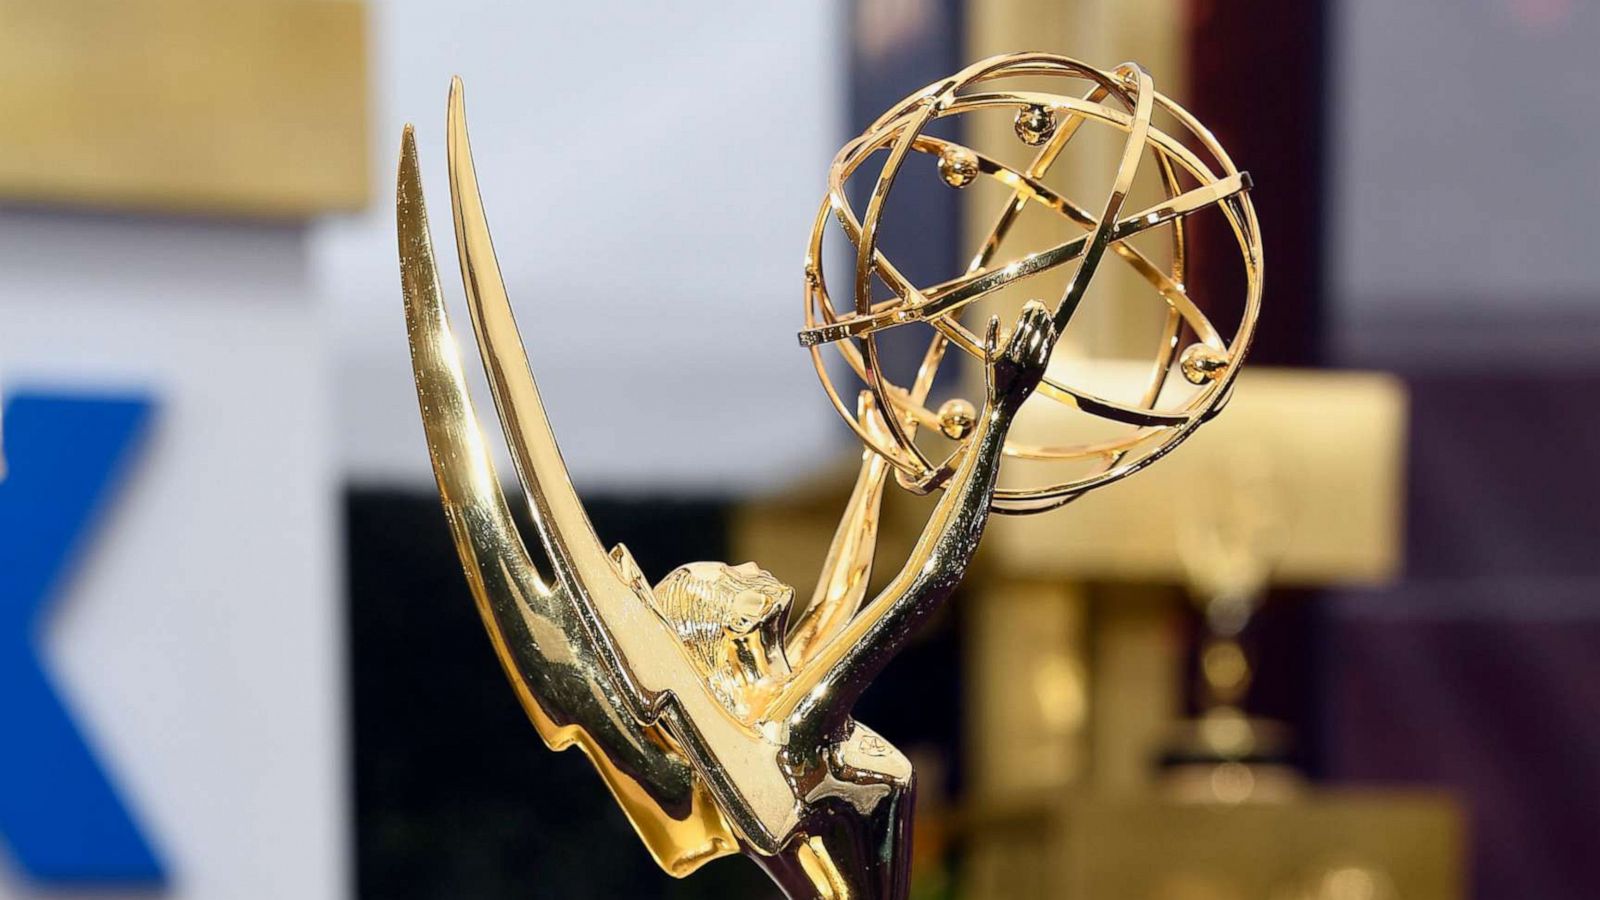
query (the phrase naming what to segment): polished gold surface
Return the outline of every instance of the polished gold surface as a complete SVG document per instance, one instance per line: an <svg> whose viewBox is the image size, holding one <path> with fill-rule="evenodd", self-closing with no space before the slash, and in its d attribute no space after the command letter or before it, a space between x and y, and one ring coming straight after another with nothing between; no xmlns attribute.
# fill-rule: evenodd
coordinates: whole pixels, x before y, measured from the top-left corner
<svg viewBox="0 0 1600 900"><path fill-rule="evenodd" d="M950 345L981 360L984 344L961 320L962 313L985 296L1077 263L1051 310L1056 330L1066 329L1107 253L1129 266L1168 308L1148 376L1139 390L1115 399L1075 384L1053 366L1038 393L1089 417L1123 426L1119 433L1069 444L1008 440L1004 453L1021 461L1055 463L1044 484L1002 485L992 503L998 513L1046 511L1140 469L1170 451L1224 404L1250 341L1262 290L1262 252L1246 174L1239 171L1208 131L1173 101L1155 91L1150 75L1132 62L1106 72L1052 53L1025 53L990 58L914 93L845 145L831 165L828 192L814 220L806 264L806 328L799 333L831 401L862 440L897 467L902 485L915 490L938 489L961 462L962 444L936 461L903 423L943 424L922 398ZM981 176L1003 185L1006 195L992 226L961 275L930 286L915 286L877 246L892 187L913 154L933 155L944 184L970 193ZM1184 219L1210 207L1219 210L1238 241L1246 285L1242 316L1231 336L1223 336L1186 292ZM1095 212L1048 186L1046 178L1085 123L1125 134L1110 192ZM1037 150L1026 165L1007 165L1002 147L986 153L935 135L958 121L996 111L1010 113L1016 140ZM920 323L933 329L921 366L913 377L897 384L884 368L881 333ZM1056 216L1082 232L1075 238L1011 258L1001 253L1016 222L1032 210ZM886 435L874 435L846 403L822 352L829 344L885 411ZM841 308L830 295L823 244L832 219L852 248L851 305ZM1169 380L1184 335L1203 349L1186 353L1184 370L1205 373L1198 391L1175 391ZM1161 183L1160 200L1139 207L1127 202L1147 158ZM862 182L862 166L884 155L862 214L855 212L847 185ZM1161 228L1169 233L1170 262L1160 266L1134 240Z"/></svg>
<svg viewBox="0 0 1600 900"><path fill-rule="evenodd" d="M947 315L1007 272L975 265L977 280L951 286L944 311L923 310L926 320L966 341L985 371L983 403L947 400L936 416L925 409L943 337L912 384L889 392L872 372L849 417L865 442L860 471L809 602L797 607L793 589L754 563L689 563L651 586L623 546L604 550L569 480L526 357L492 245L467 135L460 80L450 94L447 145L453 214L462 279L488 383L553 579L541 579L509 515L469 397L435 269L412 132L404 133L397 202L402 279L419 401L437 480L468 580L503 666L540 733L553 748L577 745L589 755L660 865L676 876L735 849L750 855L792 898L904 898L914 780L908 758L850 716L864 688L950 595L969 564L996 498L998 473L1016 415L1044 379L1052 351L1077 302L1027 304L1007 334L993 317L981 339ZM902 567L875 595L868 590L887 476L896 463L889 446L912 440L922 425L960 443L934 474L911 485L921 491L942 489ZM1041 98L1017 119L1023 141L1054 147L1086 117L1122 122L1142 149L1155 94L1137 67L1126 67L1105 90L1061 107ZM1115 198L1090 237L1031 264L1045 268L1081 255L1080 281L1105 249L1123 247ZM1217 199L1242 203L1243 176L1231 174L1165 204L1132 227L1141 231ZM946 146L945 182L995 172L986 159ZM1027 54L978 64L969 74L1016 67L1025 72L1078 64ZM870 233L888 189L881 180L869 210L861 260L872 256ZM1131 104L1131 117L1092 107L1110 91ZM1220 384L1230 381L1247 341L1234 341ZM808 296L825 297L820 271L808 266ZM1160 151L1201 167L1180 146ZM1141 466L1102 472L1101 484ZM932 138L896 143L900 155ZM862 330L871 357L871 323ZM950 83L982 81L966 73Z"/></svg>
<svg viewBox="0 0 1600 900"><path fill-rule="evenodd" d="M0 167L0 198L11 201L147 210L279 217L355 209L365 204L369 193L366 7L357 0L0 0Z"/></svg>
<svg viewBox="0 0 1600 900"><path fill-rule="evenodd" d="M427 224L415 146L408 129L402 154L397 203L400 252L408 331L428 444L448 520L474 596L496 651L524 707L546 744L556 751L577 745L593 762L658 862L672 874L686 874L707 860L736 850L735 839L687 761L669 749L667 735L625 714L624 685L601 660L602 648L590 638L585 610L565 579L550 583L540 577L511 517L467 390L465 376L446 314ZM564 549L547 527L539 532L553 558Z"/></svg>
<svg viewBox="0 0 1600 900"><path fill-rule="evenodd" d="M1058 515L993 521L978 568L965 584L970 601L963 611L968 697L967 791L982 798L1030 792L1051 797L1068 788L1123 793L1142 789L1151 778L1149 760L1179 710L1175 689L1182 677L1173 591L1147 584L1109 586L1067 580L1049 561L1059 553L1091 566L1090 553L1117 552L1160 535L1165 514L1139 504L1154 502L1169 510L1171 500L1144 487L1150 477L1171 486L1170 470L1193 444L1111 491L1092 492ZM1188 0L964 0L961 43L977 58L1023 46L1093 60L1137 60L1155 75L1162 93L1184 102L1191 54L1208 52L1189 41L1194 8ZM1113 260L1097 269L1091 291L1057 348L1060 360L1142 359L1165 329L1171 311L1164 302L1149 302L1150 283L1129 265ZM1103 197L1124 147L1120 131L1090 125L1072 142L1069 157L1051 167L1046 183L1063 196L1091 200ZM1014 220L1007 236L1008 255L1054 246L1079 234L1081 225L1033 206ZM1004 192L992 179L961 195L964 246L981 246L991 232ZM973 147L1021 150L1010 115L963 118L961 138ZM1006 691L1007 673L1018 667L1054 672L1050 694L1066 700L1052 717L1036 715L1046 693ZM1145 526L1107 538L1095 533L1099 522L1080 515L1084 507L1115 507ZM1056 286L1020 281L982 302L1001 311L1030 294ZM996 541L1013 541L1018 530L1028 532L1030 554L999 560ZM1042 462L1012 465L1022 486L1043 480ZM1056 444L1087 441L1096 435L1037 433L1025 440ZM1121 391L1136 398L1152 368L1145 359ZM1191 235L1226 226L1219 211L1192 222ZM1145 248L1157 264L1168 263L1170 251L1153 232ZM1229 413L1197 435L1203 441L1238 414L1231 400ZM1014 620L1012 597L1039 600ZM1206 296L1207 314L1237 298ZM1029 412L1058 411L1059 404L1037 402ZM995 639L975 642L970 635L980 628ZM1154 184L1133 198L1160 196ZM1159 182L1159 171L1145 171L1144 180ZM1095 550L1078 551L1086 540ZM960 380L972 385L970 370Z"/></svg>
<svg viewBox="0 0 1600 900"><path fill-rule="evenodd" d="M988 512L1006 430L1041 376L1057 331L1042 306L1031 307L1004 341L992 326L985 343L990 388L962 459L903 569L876 596L865 600L865 579L872 562L873 526L886 468L869 456L815 595L805 608L790 611L794 592L753 564L694 563L674 571L652 589L623 546L604 551L568 479L526 360L492 246L468 143L460 83L451 91L448 140L452 201L463 281L490 387L555 580L541 580L509 516L468 395L433 261L413 138L404 136L397 205L402 276L420 405L439 486L471 587L508 675L547 742L556 747L575 744L590 755L663 868L680 876L713 857L742 848L795 897L903 897L913 772L904 756L848 715L863 688L955 587L976 545ZM860 408L871 422L870 398Z"/></svg>
<svg viewBox="0 0 1600 900"><path fill-rule="evenodd" d="M1190 0L962 0L962 43L975 59L1022 47L1071 55L1083 60L1135 60L1157 76L1162 93L1174 98L1186 98L1191 51L1189 32L1195 13ZM1058 350L1058 356L1143 358L1165 326L1169 311L1165 303L1137 301L1148 296L1149 283L1130 266L1113 263L1097 269L1089 301L1080 307ZM1059 193L1076 198L1099 198L1107 191L1107 173L1114 172L1124 146L1119 133L1093 127L1073 143L1071 159L1051 167L1047 180ZM1039 214L1016 217L1006 238L1010 252L1050 247L1076 235L1081 226L1055 215ZM1017 146L1012 117L998 113L963 120L962 140L976 147ZM961 233L968 246L980 246L987 238L994 224L996 199L978 198L968 191ZM1039 288L1026 281L996 292L985 304L992 309L1007 309Z"/></svg>

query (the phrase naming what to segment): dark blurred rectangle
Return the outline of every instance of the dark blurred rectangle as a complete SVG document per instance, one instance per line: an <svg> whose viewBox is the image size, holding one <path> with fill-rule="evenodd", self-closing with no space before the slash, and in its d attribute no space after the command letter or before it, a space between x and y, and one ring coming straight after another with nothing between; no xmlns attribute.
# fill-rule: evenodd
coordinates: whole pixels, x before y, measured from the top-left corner
<svg viewBox="0 0 1600 900"><path fill-rule="evenodd" d="M293 217L362 206L368 194L365 4L347 0L0 0L0 149L0 199L108 208Z"/></svg>
<svg viewBox="0 0 1600 900"><path fill-rule="evenodd" d="M1426 370L1404 374L1414 401L1408 467L1406 580L1390 587L1335 595L1315 628L1322 681L1320 748L1325 776L1350 783L1426 785L1449 789L1462 799L1472 821L1474 896L1485 900L1533 897L1549 900L1587 899L1600 893L1600 860L1593 851L1600 815L1593 800L1600 793L1600 559L1593 550L1600 527L1600 477L1589 462L1600 453L1600 429L1592 413L1600 375L1590 371L1527 371L1541 363L1508 356L1508 365L1455 371L1432 369L1424 358L1411 363Z"/></svg>
<svg viewBox="0 0 1600 900"><path fill-rule="evenodd" d="M1483 900L1593 898L1600 887L1600 862L1593 850L1600 817L1593 799L1600 794L1600 729L1597 649L1600 645L1600 579L1459 580L1437 584L1418 583L1339 599L1320 629L1328 643L1325 765L1333 778L1372 785L1423 784L1446 788L1462 798L1473 823L1472 895Z"/></svg>

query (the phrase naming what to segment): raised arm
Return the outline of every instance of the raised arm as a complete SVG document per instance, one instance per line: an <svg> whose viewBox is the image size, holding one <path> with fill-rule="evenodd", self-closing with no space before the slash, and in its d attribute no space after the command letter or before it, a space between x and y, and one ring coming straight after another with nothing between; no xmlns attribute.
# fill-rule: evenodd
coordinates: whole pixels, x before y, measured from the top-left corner
<svg viewBox="0 0 1600 900"><path fill-rule="evenodd" d="M953 592L974 553L988 515L1005 438L1017 411L1040 381L1056 335L1049 311L1039 302L1028 303L1003 351L997 345L997 323L991 322L988 340L988 395L963 457L904 567L885 589L800 665L783 696L774 704L772 719L787 724L791 746L808 746L841 726L867 684L906 643L917 628Z"/></svg>

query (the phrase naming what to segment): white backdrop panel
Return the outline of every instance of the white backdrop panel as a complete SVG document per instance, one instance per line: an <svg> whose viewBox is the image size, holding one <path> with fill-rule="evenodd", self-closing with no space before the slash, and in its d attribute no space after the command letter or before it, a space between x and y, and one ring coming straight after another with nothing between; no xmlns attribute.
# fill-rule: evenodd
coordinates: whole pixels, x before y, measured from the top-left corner
<svg viewBox="0 0 1600 900"><path fill-rule="evenodd" d="M345 468L355 479L425 483L429 477L409 376L394 249L393 174L402 123L415 122L447 295L459 298L445 178L444 103L451 74L464 76L478 170L501 261L535 369L568 463L582 487L722 492L775 487L814 452L848 446L793 337L801 319L801 273L806 237L842 127L844 61L835 3L806 0L734 6L725 3L600 0L583 4L390 2L374 4L377 201L369 215L321 226L313 244L319 288L333 299L339 338L339 429Z"/></svg>

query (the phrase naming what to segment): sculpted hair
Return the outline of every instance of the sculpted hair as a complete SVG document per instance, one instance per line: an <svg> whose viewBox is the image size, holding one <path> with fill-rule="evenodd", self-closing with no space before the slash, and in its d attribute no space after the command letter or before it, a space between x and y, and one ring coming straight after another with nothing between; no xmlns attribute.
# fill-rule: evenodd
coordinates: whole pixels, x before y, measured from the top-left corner
<svg viewBox="0 0 1600 900"><path fill-rule="evenodd" d="M725 638L724 628L732 624L735 598L749 590L769 596L781 596L788 588L768 572L746 575L720 563L692 563L673 569L653 590L656 611L674 626L695 659L709 671L715 671L719 664L719 650Z"/></svg>

